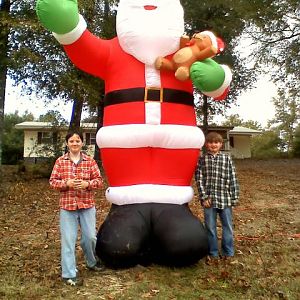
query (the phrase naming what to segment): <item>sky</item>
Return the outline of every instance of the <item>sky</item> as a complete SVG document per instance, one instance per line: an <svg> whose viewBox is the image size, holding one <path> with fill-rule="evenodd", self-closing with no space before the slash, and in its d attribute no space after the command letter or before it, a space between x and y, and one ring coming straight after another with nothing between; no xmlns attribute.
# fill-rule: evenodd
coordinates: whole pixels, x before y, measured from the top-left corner
<svg viewBox="0 0 300 300"><path fill-rule="evenodd" d="M277 93L277 89L274 83L271 82L267 76L264 76L259 79L256 84L255 87L248 91L241 94L236 101L235 105L232 105L232 108L225 111L226 116L234 114L238 114L240 118L245 121L251 120L256 121L262 125L262 127L266 127L268 120L274 119L275 113L275 108L273 103L272 98L276 97ZM222 120L225 118L220 118L218 119Z"/></svg>
<svg viewBox="0 0 300 300"><path fill-rule="evenodd" d="M245 121L250 120L256 121L264 127L266 126L268 121L274 117L275 111L274 106L271 99L276 96L276 87L266 76L259 79L255 87L239 96L234 106L230 109L226 110L226 115L237 114L239 115L241 119ZM46 113L49 110L58 110L66 120L70 120L72 108L72 104L64 105L62 101L56 100L52 104L45 107L42 100L32 96L21 95L20 89L13 87L9 80L6 90L5 110L4 110L5 114L17 112L21 116L26 110L32 113L37 118L41 115ZM221 118L216 118L216 122L220 123L225 118L219 117ZM82 117L87 117L84 113Z"/></svg>

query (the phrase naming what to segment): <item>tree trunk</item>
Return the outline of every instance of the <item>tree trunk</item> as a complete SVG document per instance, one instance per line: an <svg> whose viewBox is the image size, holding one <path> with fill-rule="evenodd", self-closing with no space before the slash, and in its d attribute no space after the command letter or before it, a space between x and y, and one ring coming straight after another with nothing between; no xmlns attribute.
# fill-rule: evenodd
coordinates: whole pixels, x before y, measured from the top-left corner
<svg viewBox="0 0 300 300"><path fill-rule="evenodd" d="M72 113L69 128L70 132L72 130L80 130L81 114L82 116L83 101L75 99L73 102Z"/></svg>
<svg viewBox="0 0 300 300"><path fill-rule="evenodd" d="M4 115L5 93L6 86L7 64L8 42L9 28L6 22L1 22L3 17L5 20L8 16L10 11L10 0L2 0L0 3L0 7L1 17L0 21L1 26L0 31L0 56L1 54L0 61L0 167L2 164L2 153L3 139L4 119Z"/></svg>
<svg viewBox="0 0 300 300"><path fill-rule="evenodd" d="M207 135L208 131L208 97L205 95L203 95L203 105L202 109L203 117L203 131L205 136Z"/></svg>
<svg viewBox="0 0 300 300"><path fill-rule="evenodd" d="M104 97L102 94L99 101L99 104L97 108L97 128L96 132L103 126L103 122L104 106ZM97 144L97 142L95 146L94 159L97 161L98 165L101 161L101 155L100 150Z"/></svg>

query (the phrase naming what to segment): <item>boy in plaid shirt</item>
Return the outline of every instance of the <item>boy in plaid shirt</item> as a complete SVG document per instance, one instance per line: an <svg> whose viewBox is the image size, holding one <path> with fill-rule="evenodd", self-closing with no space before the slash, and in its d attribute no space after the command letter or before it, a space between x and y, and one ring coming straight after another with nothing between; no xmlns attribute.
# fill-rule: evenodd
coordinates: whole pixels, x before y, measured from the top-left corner
<svg viewBox="0 0 300 300"><path fill-rule="evenodd" d="M217 215L219 215L222 225L222 233L221 254L226 259L230 258L234 256L234 246L232 220L232 207L237 205L239 196L239 185L237 180L235 168L231 157L227 154L220 152L223 144L223 139L221 135L215 132L210 132L206 137L205 145L207 153L200 157L195 175L196 184L199 194L199 198L204 209L205 225L208 233L209 249L209 254L208 261L210 262L219 258L217 230Z"/></svg>
<svg viewBox="0 0 300 300"><path fill-rule="evenodd" d="M104 268L95 256L96 234L96 215L94 194L92 190L102 188L102 178L98 167L94 159L81 152L83 144L83 137L81 133L75 131L67 134L66 139L67 146L69 151L64 155L58 158L53 168L51 176L49 181L52 188L60 191L60 222L61 244L61 255L62 277L65 282L70 285L75 285L80 284L76 275L77 271L76 266L75 250L78 228L80 224L81 232L81 246L83 250L87 266L90 270L100 271Z"/></svg>

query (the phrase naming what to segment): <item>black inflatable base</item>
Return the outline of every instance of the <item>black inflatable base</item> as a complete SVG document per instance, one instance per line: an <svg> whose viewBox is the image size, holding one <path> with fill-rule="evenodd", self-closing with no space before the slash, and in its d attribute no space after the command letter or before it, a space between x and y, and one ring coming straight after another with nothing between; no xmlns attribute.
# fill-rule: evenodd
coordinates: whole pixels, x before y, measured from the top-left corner
<svg viewBox="0 0 300 300"><path fill-rule="evenodd" d="M146 266L153 263L173 267L185 267L196 263L202 258L208 254L208 247L207 234L203 225L197 217L192 214L187 204L183 205L169 204L146 203L144 204L135 204L118 206L113 204L106 219L100 228L97 236L96 253L106 266L115 269L132 267L138 264Z"/></svg>

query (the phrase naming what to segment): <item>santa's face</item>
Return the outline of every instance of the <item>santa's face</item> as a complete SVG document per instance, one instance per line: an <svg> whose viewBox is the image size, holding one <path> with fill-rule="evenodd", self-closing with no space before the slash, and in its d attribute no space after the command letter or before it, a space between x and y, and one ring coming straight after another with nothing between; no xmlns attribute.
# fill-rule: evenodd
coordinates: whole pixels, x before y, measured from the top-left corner
<svg viewBox="0 0 300 300"><path fill-rule="evenodd" d="M148 65L152 65L158 56L165 56L173 53L178 50L180 37L184 31L184 24L183 9L179 0L120 0L117 15L117 32L121 47L126 52L132 55L142 62Z"/></svg>

